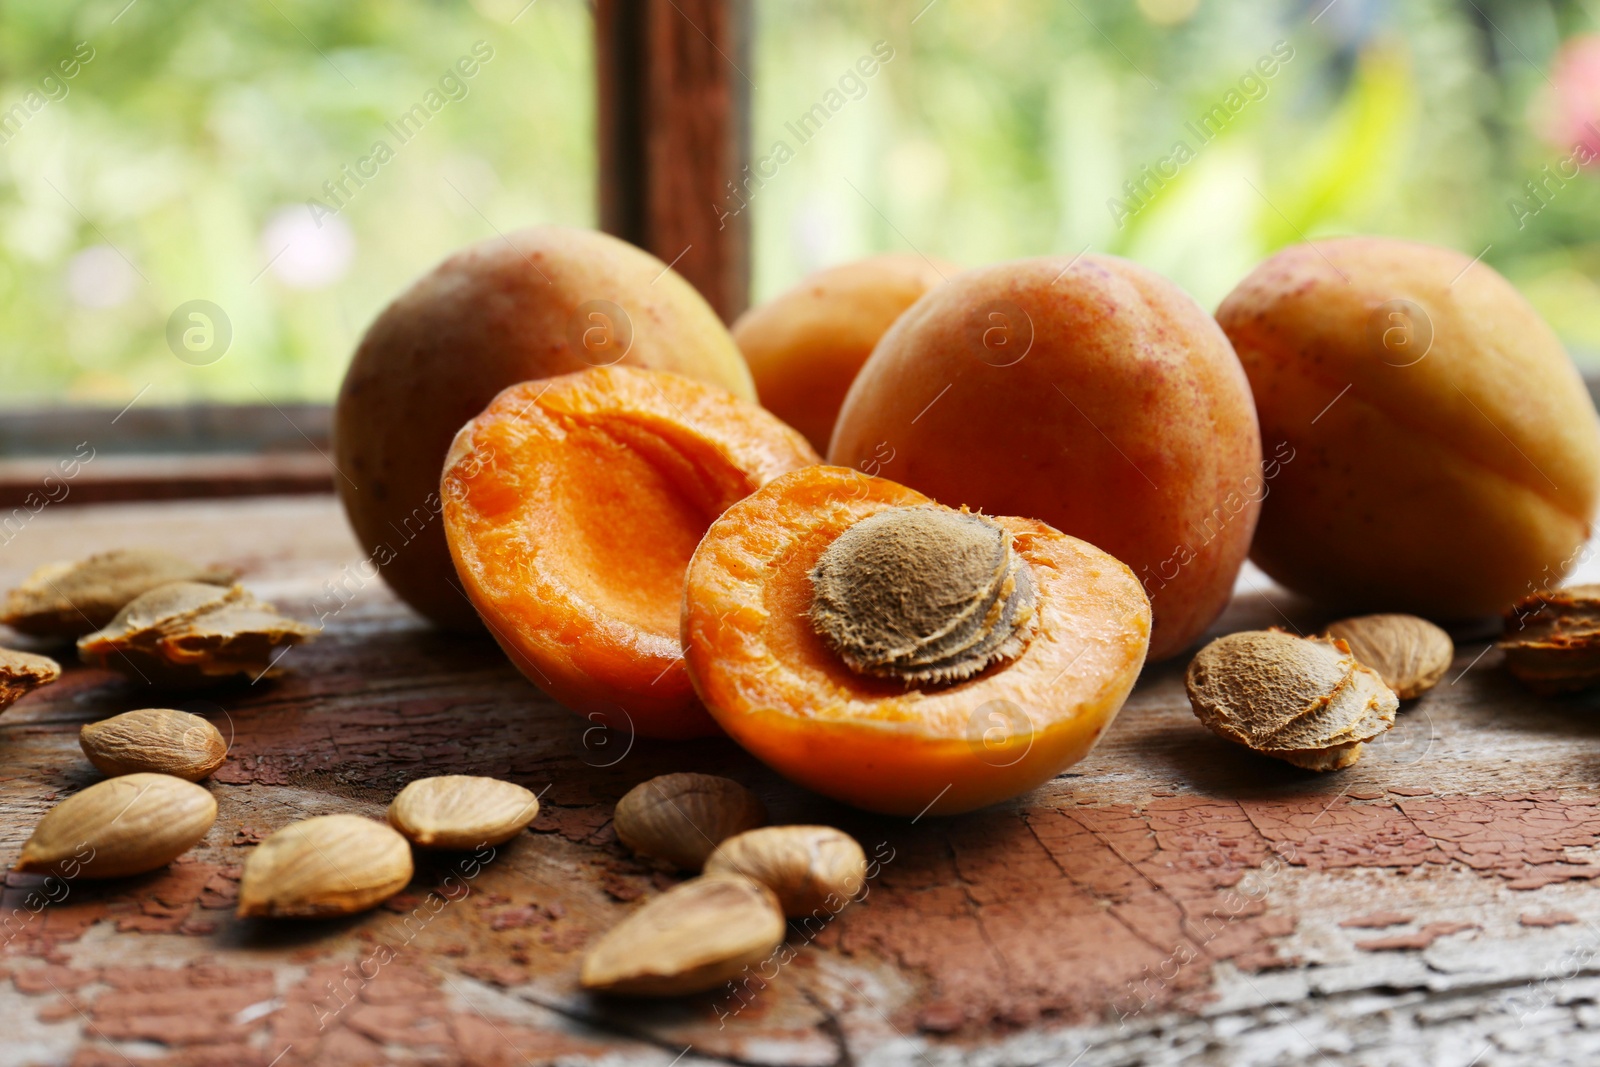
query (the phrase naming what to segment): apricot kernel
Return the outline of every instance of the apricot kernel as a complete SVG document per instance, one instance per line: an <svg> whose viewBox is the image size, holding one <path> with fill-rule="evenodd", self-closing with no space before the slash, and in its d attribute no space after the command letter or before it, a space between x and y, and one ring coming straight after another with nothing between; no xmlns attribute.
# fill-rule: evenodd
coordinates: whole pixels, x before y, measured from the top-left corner
<svg viewBox="0 0 1600 1067"><path fill-rule="evenodd" d="M1400 700L1412 700L1439 683L1454 658L1454 646L1449 634L1433 623L1413 615L1389 613L1360 616L1337 621L1327 627L1328 636L1344 640L1357 660L1378 672Z"/></svg>

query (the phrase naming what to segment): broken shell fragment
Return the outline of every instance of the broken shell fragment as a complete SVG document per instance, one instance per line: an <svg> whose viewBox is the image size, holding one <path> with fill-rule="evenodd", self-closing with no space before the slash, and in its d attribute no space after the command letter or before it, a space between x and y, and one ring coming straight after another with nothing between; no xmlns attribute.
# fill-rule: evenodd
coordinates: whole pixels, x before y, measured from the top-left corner
<svg viewBox="0 0 1600 1067"><path fill-rule="evenodd" d="M131 678L167 688L191 688L213 684L238 676L259 677L272 673L283 648L310 640L318 629L285 617L240 586L224 587L192 582L175 582L148 591L125 606L105 628L78 640L79 655L90 664L119 671Z"/></svg>
<svg viewBox="0 0 1600 1067"><path fill-rule="evenodd" d="M1212 641L1195 656L1186 673L1186 689L1195 714L1211 732L1251 749L1310 770L1324 771L1345 768L1359 759L1363 745L1392 727L1399 701L1377 672L1359 662L1341 640L1321 637L1303 638L1275 630L1237 632Z"/></svg>
<svg viewBox="0 0 1600 1067"><path fill-rule="evenodd" d="M6 649L0 649L0 712L33 690L56 681L62 673L59 664L50 657Z"/></svg>
<svg viewBox="0 0 1600 1067"><path fill-rule="evenodd" d="M22 584L9 592L0 611L0 621L21 633L43 637L76 638L107 626L126 604L157 586L179 581L226 585L237 575L229 568L197 564L157 548L115 549L80 561L51 563L34 571Z"/></svg>
<svg viewBox="0 0 1600 1067"><path fill-rule="evenodd" d="M1424 619L1409 614L1374 614L1341 620L1327 626L1328 636L1343 640L1358 661L1378 672L1400 700L1412 700L1434 686L1443 677L1454 656L1454 645L1449 635L1440 627Z"/></svg>
<svg viewBox="0 0 1600 1067"><path fill-rule="evenodd" d="M1504 653L1506 668L1534 693L1547 696L1580 691L1600 683L1600 585L1581 585L1537 592L1520 600L1507 611L1504 618L1505 634L1497 644Z"/></svg>

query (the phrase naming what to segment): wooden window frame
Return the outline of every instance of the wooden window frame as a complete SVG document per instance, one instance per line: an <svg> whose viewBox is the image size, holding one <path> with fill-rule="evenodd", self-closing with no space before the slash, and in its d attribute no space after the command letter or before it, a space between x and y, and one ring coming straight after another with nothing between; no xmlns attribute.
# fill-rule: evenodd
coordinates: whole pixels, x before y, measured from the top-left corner
<svg viewBox="0 0 1600 1067"><path fill-rule="evenodd" d="M750 0L597 0L593 3L598 145L597 195L601 228L653 253L695 285L721 317L730 324L749 302L749 214L718 211L742 180L749 160ZM11 411L0 429L0 511L55 504L332 492L329 404L206 405L178 407L56 408L35 412ZM73 477L62 481L61 465L70 464ZM81 441L95 454L82 463Z"/></svg>

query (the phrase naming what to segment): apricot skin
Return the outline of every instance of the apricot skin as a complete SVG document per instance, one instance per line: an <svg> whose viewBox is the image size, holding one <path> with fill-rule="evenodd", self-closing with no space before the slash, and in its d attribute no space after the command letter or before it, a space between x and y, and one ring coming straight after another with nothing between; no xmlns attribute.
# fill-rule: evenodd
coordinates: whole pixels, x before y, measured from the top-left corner
<svg viewBox="0 0 1600 1067"><path fill-rule="evenodd" d="M1268 448L1287 441L1294 455L1270 486L1251 558L1279 583L1338 609L1403 611L1438 618L1466 618L1500 610L1524 593L1558 584L1589 535L1600 486L1600 425L1582 381L1550 327L1497 271L1454 251L1383 238L1350 238L1289 247L1260 265L1224 300L1217 314L1250 376ZM1388 302L1403 299L1422 309L1421 316Z"/></svg>
<svg viewBox="0 0 1600 1067"><path fill-rule="evenodd" d="M732 326L732 335L747 360L762 404L801 432L819 452L826 452L839 409L854 377L891 324L924 293L960 271L955 265L914 254L885 254L818 270L790 289L743 314Z"/></svg>
<svg viewBox="0 0 1600 1067"><path fill-rule="evenodd" d="M982 807L1033 789L1085 755L1109 726L1143 668L1150 631L1150 603L1128 567L1094 547L1027 518L993 517L1013 535L1013 548L1032 566L1040 620L1032 640L1018 658L958 684L914 688L852 673L813 630L804 610L812 593L809 572L826 545L856 521L887 508L929 505L928 497L893 482L832 466L814 466L786 474L730 508L708 531L689 565L681 635L690 676L707 709L731 737L762 761L802 786L867 810L899 815L952 814Z"/></svg>
<svg viewBox="0 0 1600 1067"><path fill-rule="evenodd" d="M1247 381L1225 336L1187 294L1151 271L1115 257L1088 255L1024 260L970 270L923 296L886 334L849 391L830 446L829 462L891 477L948 505L1032 517L1103 549L1128 565L1144 585L1155 613L1149 658L1162 659L1187 648L1223 610L1248 548L1259 508L1261 444Z"/></svg>
<svg viewBox="0 0 1600 1067"><path fill-rule="evenodd" d="M745 399L755 399L747 368L726 329L700 295L656 258L616 238L581 229L540 226L470 246L447 259L391 303L368 328L347 371L334 412L334 458L340 473L336 479L352 528L391 588L412 607L446 628L476 629L478 620L457 581L438 516L440 470L454 433L510 384L612 363L620 344L606 345L605 323L577 314L590 301L608 301L623 308L631 324L632 342L620 363L670 371L720 386Z"/></svg>

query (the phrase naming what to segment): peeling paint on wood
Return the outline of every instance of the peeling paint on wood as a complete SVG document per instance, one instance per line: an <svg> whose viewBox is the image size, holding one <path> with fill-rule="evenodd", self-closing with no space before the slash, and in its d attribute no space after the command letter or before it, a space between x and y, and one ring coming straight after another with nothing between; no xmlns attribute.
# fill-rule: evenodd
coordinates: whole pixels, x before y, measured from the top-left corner
<svg viewBox="0 0 1600 1067"><path fill-rule="evenodd" d="M1463 642L1455 669L1351 770L1319 777L1239 750L1207 734L1186 707L1179 662L1150 669L1099 749L1067 774L1016 803L957 818L887 819L854 812L791 787L726 742L656 743L601 736L525 683L490 642L435 634L371 582L327 618L322 640L288 654L284 679L176 700L217 723L232 747L214 780L220 818L202 846L167 869L132 880L64 885L12 872L0 890L0 1064L501 1064L606 1062L791 1064L1018 1063L1438 1063L1580 1062L1600 1052L1600 812L1593 699L1538 701L1506 678L1482 642ZM791 925L792 961L705 996L646 1006L589 997L575 983L584 946L676 877L631 857L610 832L610 806L635 782L673 769L726 773L758 791L777 821L831 822L856 835L877 863L866 899L830 921ZM408 891L368 915L328 923L240 921L231 915L241 863L268 832L292 819L347 810L377 817L406 780L436 773L494 774L544 792L539 820L479 867L460 855L423 855ZM241 566L252 590L307 621L359 559L332 500L304 498L46 510L0 553L0 579L13 583L36 564L120 545L155 544ZM9 864L49 804L97 780L75 740L80 725L152 701L112 674L76 667L0 716L0 861ZM1279 589L1231 608L1229 626L1309 618Z"/></svg>

